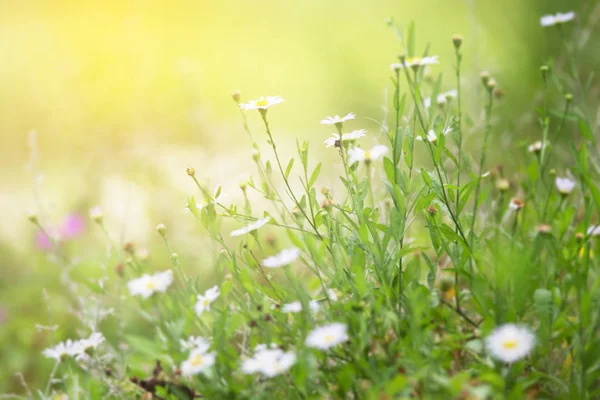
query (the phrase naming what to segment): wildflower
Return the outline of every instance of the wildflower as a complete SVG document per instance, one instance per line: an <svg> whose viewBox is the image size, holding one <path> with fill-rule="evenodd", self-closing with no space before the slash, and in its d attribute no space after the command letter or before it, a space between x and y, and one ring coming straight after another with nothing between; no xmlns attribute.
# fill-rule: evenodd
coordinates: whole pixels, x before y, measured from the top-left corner
<svg viewBox="0 0 600 400"><path fill-rule="evenodd" d="M436 97L437 105L442 105L444 104L450 99L456 98L458 93L456 89L454 89L440 94ZM424 104L426 108L429 108L431 104L431 98L428 98L424 100Z"/></svg>
<svg viewBox="0 0 600 400"><path fill-rule="evenodd" d="M152 275L145 274L141 277L136 279L131 280L126 284L131 295L139 295L146 299L156 292L165 292L173 280L173 275L172 270L168 270Z"/></svg>
<svg viewBox="0 0 600 400"><path fill-rule="evenodd" d="M436 56L422 57L411 57L407 59L400 63L395 63L390 66L393 71L401 69L405 67L412 67L416 69L422 66L433 64L439 64L438 57L436 54Z"/></svg>
<svg viewBox="0 0 600 400"><path fill-rule="evenodd" d="M552 231L552 226L548 224L539 224L536 229L538 233L543 234L550 234Z"/></svg>
<svg viewBox="0 0 600 400"><path fill-rule="evenodd" d="M291 248L285 249L276 255L267 258L262 261L262 266L269 268L276 268L284 266L290 264L296 260L300 256L301 252L298 248L293 247Z"/></svg>
<svg viewBox="0 0 600 400"><path fill-rule="evenodd" d="M83 339L79 341L82 353L83 352L85 352L91 349L95 349L96 348L105 341L105 338L102 333L98 332L95 332L91 334L89 338Z"/></svg>
<svg viewBox="0 0 600 400"><path fill-rule="evenodd" d="M89 214L90 218L95 222L99 224L101 224L103 220L103 213L100 207L97 206L90 209Z"/></svg>
<svg viewBox="0 0 600 400"><path fill-rule="evenodd" d="M493 357L507 363L512 363L523 358L529 354L535 343L535 337L528 328L512 324L505 324L495 329L486 339L486 346Z"/></svg>
<svg viewBox="0 0 600 400"><path fill-rule="evenodd" d="M593 225L589 227L586 232L587 236L600 236L600 225Z"/></svg>
<svg viewBox="0 0 600 400"><path fill-rule="evenodd" d="M291 368L296 363L296 356L294 352L286 352L271 345L269 349L266 345L258 345L255 349L254 357L244 360L241 368L243 373L247 374L260 373L268 377L273 377L282 374Z"/></svg>
<svg viewBox="0 0 600 400"><path fill-rule="evenodd" d="M524 206L524 202L521 200L516 198L512 198L509 204L509 208L514 211L518 211L522 209Z"/></svg>
<svg viewBox="0 0 600 400"><path fill-rule="evenodd" d="M239 104L239 107L245 110L258 110L265 113L267 109L272 106L284 102L283 98L279 96L268 96L266 97L261 97L257 100L251 100L247 103L243 104Z"/></svg>
<svg viewBox="0 0 600 400"><path fill-rule="evenodd" d="M575 181L572 180L568 178L563 178L557 177L555 180L555 184L557 188L558 191L564 196L566 196L570 194L573 190L576 184Z"/></svg>
<svg viewBox="0 0 600 400"><path fill-rule="evenodd" d="M538 153L542 150L543 146L542 142L541 141L537 141L528 146L528 151L531 153Z"/></svg>
<svg viewBox="0 0 600 400"><path fill-rule="evenodd" d="M301 312L302 310L302 305L299 301L295 301L295 302L284 304L281 309L282 312L287 313L294 313ZM311 300L309 303L309 307L313 312L317 311L320 307L319 303L315 300Z"/></svg>
<svg viewBox="0 0 600 400"><path fill-rule="evenodd" d="M570 21L575 18L575 13L571 11L566 13L558 13L554 15L546 15L541 17L540 22L542 27L546 27L551 26L562 24Z"/></svg>
<svg viewBox="0 0 600 400"><path fill-rule="evenodd" d="M327 297L328 297L330 301L334 302L338 301L339 297L339 292L335 289L328 288L326 292L327 292Z"/></svg>
<svg viewBox="0 0 600 400"><path fill-rule="evenodd" d="M360 129L361 130L356 130L350 133L346 133L341 136L334 132L332 137L328 138L323 142L326 146L326 148L333 147L331 146L340 147L345 142L353 142L362 137L366 136L366 130Z"/></svg>
<svg viewBox="0 0 600 400"><path fill-rule="evenodd" d="M375 145L371 150L367 151L360 148L355 148L349 149L348 153L349 157L349 164L354 164L352 163L363 161L367 164L380 158L388 152L388 148L383 145Z"/></svg>
<svg viewBox="0 0 600 400"><path fill-rule="evenodd" d="M306 339L305 344L309 347L325 350L344 342L348 340L347 331L347 325L342 323L333 323L313 329Z"/></svg>
<svg viewBox="0 0 600 400"><path fill-rule="evenodd" d="M70 339L59 343L53 347L45 349L42 353L46 358L53 358L57 360L55 361L60 361L66 358L78 356L82 353L82 349L81 345L79 341L74 341Z"/></svg>
<svg viewBox="0 0 600 400"><path fill-rule="evenodd" d="M434 130L429 130L427 135L426 140L434 144L437 140L437 136ZM449 127L445 127L442 133L445 136L453 130ZM416 140L423 141L423 137L419 135L419 136L416 137Z"/></svg>
<svg viewBox="0 0 600 400"><path fill-rule="evenodd" d="M164 237L166 234L166 229L165 225L161 223L157 225L156 229L159 234Z"/></svg>
<svg viewBox="0 0 600 400"><path fill-rule="evenodd" d="M457 50L461 47L463 41L463 37L462 36L457 34L452 37L452 41L454 46Z"/></svg>
<svg viewBox="0 0 600 400"><path fill-rule="evenodd" d="M270 221L271 217L265 217L267 218L260 219L242 228L232 231L230 235L233 237L236 236L240 236L259 229Z"/></svg>
<svg viewBox="0 0 600 400"><path fill-rule="evenodd" d="M196 315L200 316L204 311L210 311L210 304L216 300L220 296L220 291L219 287L215 285L204 293L204 295L197 295L197 302L195 306Z"/></svg>
<svg viewBox="0 0 600 400"><path fill-rule="evenodd" d="M322 120L321 121L320 123L324 125L335 125L339 127L341 127L343 123L349 120L354 120L356 115L353 112L349 113L345 116L341 118L338 114L333 117L329 116Z"/></svg>
<svg viewBox="0 0 600 400"><path fill-rule="evenodd" d="M504 178L499 178L496 183L496 187L498 190L503 192L509 190L510 186L510 181Z"/></svg>
<svg viewBox="0 0 600 400"><path fill-rule="evenodd" d="M202 349L195 349L190 352L188 359L182 363L181 368L182 375L186 376L190 376L195 375L201 373L205 371L212 366L215 362L215 353L213 352L208 353Z"/></svg>
<svg viewBox="0 0 600 400"><path fill-rule="evenodd" d="M202 352L206 352L209 348L210 344L209 340L203 337L197 336L199 337L191 336L186 340L180 339L181 351L194 350L198 350Z"/></svg>

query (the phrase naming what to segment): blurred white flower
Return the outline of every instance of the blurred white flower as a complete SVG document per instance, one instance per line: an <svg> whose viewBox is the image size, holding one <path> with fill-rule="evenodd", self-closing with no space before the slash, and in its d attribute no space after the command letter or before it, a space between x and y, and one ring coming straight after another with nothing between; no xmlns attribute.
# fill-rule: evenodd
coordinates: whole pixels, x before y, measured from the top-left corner
<svg viewBox="0 0 600 400"><path fill-rule="evenodd" d="M458 93L456 89L455 89L442 93L441 93L436 97L437 105L441 105L445 104L448 100L450 98L456 98ZM424 100L424 104L426 108L429 108L431 104L431 98L428 98Z"/></svg>
<svg viewBox="0 0 600 400"><path fill-rule="evenodd" d="M528 146L528 151L532 153L537 153L541 151L543 147L543 145L541 141L536 141Z"/></svg>
<svg viewBox="0 0 600 400"><path fill-rule="evenodd" d="M588 228L586 232L588 236L600 236L600 225L593 225L589 227Z"/></svg>
<svg viewBox="0 0 600 400"><path fill-rule="evenodd" d="M260 219L242 228L232 231L231 234L232 237L236 236L240 236L259 229L270 221L271 217L265 217L267 218Z"/></svg>
<svg viewBox="0 0 600 400"><path fill-rule="evenodd" d="M548 15L542 16L540 20L541 26L545 27L552 26L565 23L570 21L575 18L575 13L571 11L566 13L558 13L554 15Z"/></svg>
<svg viewBox="0 0 600 400"><path fill-rule="evenodd" d="M347 325L342 323L333 323L313 329L306 339L305 344L309 347L325 350L344 342L348 340L347 329Z"/></svg>
<svg viewBox="0 0 600 400"><path fill-rule="evenodd" d="M302 311L302 305L300 301L296 301L291 303L287 303L282 306L281 311L285 313L297 313ZM309 303L309 307L313 312L318 310L320 307L319 302L315 300L311 300Z"/></svg>
<svg viewBox="0 0 600 400"><path fill-rule="evenodd" d="M291 368L296 363L296 356L294 352L285 352L280 349L262 345L256 347L254 356L243 361L241 369L243 373L247 374L260 373L267 377L273 377L282 374Z"/></svg>
<svg viewBox="0 0 600 400"><path fill-rule="evenodd" d="M273 256L265 258L262 262L262 266L269 268L276 268L284 266L290 264L296 260L300 256L301 252L299 248L291 247L293 248L284 249L279 253Z"/></svg>
<svg viewBox="0 0 600 400"><path fill-rule="evenodd" d="M491 355L495 358L506 363L511 363L523 358L529 354L535 343L535 337L528 328L511 324L505 324L495 329L486 339L486 346Z"/></svg>
<svg viewBox="0 0 600 400"><path fill-rule="evenodd" d="M321 124L328 125L335 125L342 124L347 121L355 119L355 114L351 112L346 115L347 116L341 117L339 115L335 115L334 117L327 116L326 119L321 120Z"/></svg>
<svg viewBox="0 0 600 400"><path fill-rule="evenodd" d="M205 311L210 311L210 304L216 300L220 296L220 291L219 287L215 285L204 293L204 295L197 295L197 302L195 305L195 310L197 315L199 316Z"/></svg>
<svg viewBox="0 0 600 400"><path fill-rule="evenodd" d="M256 100L251 100L247 103L243 104L239 104L239 107L245 110L265 110L270 107L274 105L279 104L285 101L281 96L268 96L266 97L261 97Z"/></svg>
<svg viewBox="0 0 600 400"><path fill-rule="evenodd" d="M374 161L379 159L388 152L388 148L383 145L375 145L371 150L367 151L357 147L348 150L349 160L349 164L353 164L355 162L365 161L366 162Z"/></svg>
<svg viewBox="0 0 600 400"><path fill-rule="evenodd" d="M434 144L437 140L437 136L434 130L429 130L427 135L426 140ZM449 127L445 127L442 133L445 136L453 130ZM423 141L423 137L419 135L415 139L419 141Z"/></svg>
<svg viewBox="0 0 600 400"><path fill-rule="evenodd" d="M576 186L576 182L568 178L566 178L556 177L555 182L557 189L561 194L566 195L570 194Z"/></svg>
<svg viewBox="0 0 600 400"><path fill-rule="evenodd" d="M180 339L181 350L183 351L194 350L198 350L202 352L206 352L210 346L210 341L203 337L199 337L191 336L186 340Z"/></svg>
<svg viewBox="0 0 600 400"><path fill-rule="evenodd" d="M334 302L338 301L339 298L338 291L335 289L328 288L327 291L327 296L329 299L329 300Z"/></svg>
<svg viewBox="0 0 600 400"><path fill-rule="evenodd" d="M420 57L416 56L407 58L404 63L397 63L391 64L390 68L393 70L398 70L404 68L404 66L409 67L417 67L434 64L439 64L438 57L436 54L436 56Z"/></svg>
<svg viewBox="0 0 600 400"><path fill-rule="evenodd" d="M212 366L215 362L215 353L213 352L208 353L204 350L200 349L196 349L191 351L189 356L187 360L182 363L181 368L182 375L186 376L190 376L198 374L205 371Z"/></svg>
<svg viewBox="0 0 600 400"><path fill-rule="evenodd" d="M332 137L328 138L323 142L327 148L334 146L339 148L343 142L352 142L362 137L366 136L366 130L360 129L361 130L356 130L350 133L346 133L341 136L341 138L339 134L335 133L332 134Z"/></svg>
<svg viewBox="0 0 600 400"><path fill-rule="evenodd" d="M79 340L80 344L80 345L83 352L96 348L105 341L105 338L102 333L98 332L95 332L91 334L89 338Z"/></svg>
<svg viewBox="0 0 600 400"><path fill-rule="evenodd" d="M141 277L136 279L131 280L126 284L131 295L139 295L146 299L156 292L165 292L173 280L173 274L172 270L168 270L152 275L145 274Z"/></svg>
<svg viewBox="0 0 600 400"><path fill-rule="evenodd" d="M45 349L42 353L45 357L49 358L53 358L60 361L68 357L74 357L80 355L82 351L81 343L79 341L75 341L68 339L67 341L61 342L57 344L53 347Z"/></svg>
<svg viewBox="0 0 600 400"><path fill-rule="evenodd" d="M92 220L98 223L102 222L103 218L103 214L102 209L98 206L91 208L89 212L89 215Z"/></svg>

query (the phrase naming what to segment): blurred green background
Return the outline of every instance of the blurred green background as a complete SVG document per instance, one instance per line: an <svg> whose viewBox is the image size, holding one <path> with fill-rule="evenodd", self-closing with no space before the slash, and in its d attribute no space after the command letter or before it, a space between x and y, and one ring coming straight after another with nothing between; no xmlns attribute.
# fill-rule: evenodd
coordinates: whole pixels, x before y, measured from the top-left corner
<svg viewBox="0 0 600 400"><path fill-rule="evenodd" d="M48 307L62 334L69 331L68 301L61 297L57 268L35 244L36 229L24 218L28 209L39 212L44 224L56 225L69 213L87 214L89 207L100 204L115 235L149 249L152 263L159 269L169 261L153 228L161 221L174 231L176 246L189 265L201 264L203 239L183 210L187 196L195 193L193 184L185 174L185 167L194 166L204 182L221 183L230 202L239 198L238 183L249 174L250 146L230 93L239 89L246 100L264 95L282 95L287 101L269 113L280 148L291 155L297 138L310 140L322 156L321 142L331 133L318 122L327 115L355 112L358 116L353 128L379 129L371 119L381 120L392 95L389 67L402 48L386 21L390 16L403 25L416 20L418 52L430 43L430 54L438 54L441 63L431 70L446 77L442 90L454 89L452 34L464 35L464 76L468 112L477 119L481 112L477 97L478 75L483 69L492 72L504 92L503 112L535 123L534 107L540 84L538 68L558 49L556 33L540 28L539 19L542 14L592 8L593 1L389 0L216 1L26 1L4 0L0 6L0 68L1 106L0 231L0 392L23 392L13 374L21 370L34 388L52 362L42 359L41 350L53 342L47 332L37 332L35 323L48 324ZM67 247L93 275L105 250L101 234L88 223L83 235ZM502 128L520 141L536 135L513 120ZM37 131L38 166L31 169L28 134ZM250 123L258 139L262 131L258 118L250 114ZM596 65L597 53L592 52L589 64ZM42 289L47 288L50 301L45 302ZM37 169L42 177L34 184Z"/></svg>

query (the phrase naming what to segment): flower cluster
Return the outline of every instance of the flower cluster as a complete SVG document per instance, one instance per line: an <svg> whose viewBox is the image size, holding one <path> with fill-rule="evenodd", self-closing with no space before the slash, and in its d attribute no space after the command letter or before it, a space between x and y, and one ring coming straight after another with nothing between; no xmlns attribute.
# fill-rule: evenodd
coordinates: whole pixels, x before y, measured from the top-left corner
<svg viewBox="0 0 600 400"><path fill-rule="evenodd" d="M105 341L104 336L99 332L94 332L87 338L76 340L69 339L63 342L58 343L53 347L45 349L42 353L45 357L52 358L59 362L67 358L72 357L81 360L85 359L88 353L97 347Z"/></svg>

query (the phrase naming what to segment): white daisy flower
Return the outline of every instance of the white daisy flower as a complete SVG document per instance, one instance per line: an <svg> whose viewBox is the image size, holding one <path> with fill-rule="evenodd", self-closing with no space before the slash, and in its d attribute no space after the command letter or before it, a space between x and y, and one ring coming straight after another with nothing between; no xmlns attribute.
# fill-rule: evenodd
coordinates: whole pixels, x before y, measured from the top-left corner
<svg viewBox="0 0 600 400"><path fill-rule="evenodd" d="M558 191L563 195L567 195L571 193L575 187L576 186L576 182L568 178L566 178L556 177L555 182Z"/></svg>
<svg viewBox="0 0 600 400"><path fill-rule="evenodd" d="M527 356L532 349L535 343L535 337L528 328L512 324L505 324L495 329L486 339L486 346L491 355L495 358L506 363L512 363Z"/></svg>
<svg viewBox="0 0 600 400"><path fill-rule="evenodd" d="M146 299L156 292L165 292L173 280L173 275L172 270L168 270L152 275L145 274L141 277L130 281L126 284L131 295L139 295Z"/></svg>
<svg viewBox="0 0 600 400"><path fill-rule="evenodd" d="M260 110L265 111L270 107L274 105L279 104L285 101L281 96L269 96L265 97L261 97L257 100L251 100L247 103L243 104L239 104L239 107L245 110Z"/></svg>
<svg viewBox="0 0 600 400"><path fill-rule="evenodd" d="M349 164L353 164L355 162L361 162L359 161L369 162L374 161L379 159L388 152L388 148L383 145L375 145L371 150L367 151L357 147L348 150L349 160Z"/></svg>
<svg viewBox="0 0 600 400"><path fill-rule="evenodd" d="M259 348L257 345L254 356L243 361L241 369L243 373L247 374L260 373L267 377L273 377L284 373L294 365L296 361L296 356L294 352L285 352L277 348L266 348L266 346Z"/></svg>
<svg viewBox="0 0 600 400"><path fill-rule="evenodd" d="M334 302L338 301L339 297L337 290L329 288L328 290L327 288L327 297L328 297L330 301Z"/></svg>
<svg viewBox="0 0 600 400"><path fill-rule="evenodd" d="M404 66L409 67L417 67L434 64L439 64L438 57L436 54L436 56L420 57L416 56L407 58L404 63L397 63L391 64L390 68L395 71L404 68Z"/></svg>
<svg viewBox="0 0 600 400"><path fill-rule="evenodd" d="M328 138L323 142L327 148L334 146L339 148L343 142L351 142L355 141L360 138L366 136L366 130L360 129L361 130L356 130L350 133L346 133L341 136L341 138L339 134L335 133L332 134L332 137Z"/></svg>
<svg viewBox="0 0 600 400"><path fill-rule="evenodd" d="M538 153L542 150L543 146L542 142L540 141L536 141L528 146L528 151L532 153Z"/></svg>
<svg viewBox="0 0 600 400"><path fill-rule="evenodd" d="M296 301L291 303L287 303L282 306L281 311L285 313L297 313L302 311L302 305L300 301ZM320 307L320 306L319 302L315 300L311 300L309 303L309 307L313 312L317 311Z"/></svg>
<svg viewBox="0 0 600 400"><path fill-rule="evenodd" d="M203 337L199 337L191 336L186 340L180 339L181 350L183 351L194 350L198 350L202 352L206 352L210 346L210 341Z"/></svg>
<svg viewBox="0 0 600 400"><path fill-rule="evenodd" d="M240 236L259 229L270 221L271 217L265 217L267 218L260 219L242 228L232 231L231 234L232 237L236 236Z"/></svg>
<svg viewBox="0 0 600 400"><path fill-rule="evenodd" d="M80 341L75 341L68 339L67 341L61 342L57 344L53 347L45 349L42 353L45 357L49 358L53 358L60 361L68 357L76 357L82 353L82 349Z"/></svg>
<svg viewBox="0 0 600 400"><path fill-rule="evenodd" d="M102 333L98 332L95 332L91 334L89 338L83 339L79 341L81 348L82 351L85 352L89 350L97 348L99 345L105 341L105 338Z"/></svg>
<svg viewBox="0 0 600 400"><path fill-rule="evenodd" d="M189 356L187 360L182 363L181 368L182 375L186 376L190 376L198 374L204 372L209 368L215 363L215 353L213 352L208 353L200 349L196 349L191 351Z"/></svg>
<svg viewBox="0 0 600 400"><path fill-rule="evenodd" d="M220 296L220 291L219 287L215 285L204 293L204 295L197 295L197 302L195 306L196 315L200 316L204 311L210 311L210 304L216 300Z"/></svg>
<svg viewBox="0 0 600 400"><path fill-rule="evenodd" d="M89 215L92 220L98 223L102 222L103 218L103 214L102 209L98 206L91 208L89 212Z"/></svg>
<svg viewBox="0 0 600 400"><path fill-rule="evenodd" d="M349 120L354 120L356 115L353 112L349 113L345 116L341 118L338 114L333 117L329 116L322 120L321 119L321 124L326 125L339 125Z"/></svg>
<svg viewBox="0 0 600 400"><path fill-rule="evenodd" d="M262 266L269 268L276 268L284 266L290 264L300 257L301 251L297 248L293 247L291 248L285 249L279 253L273 256L266 258L262 261Z"/></svg>
<svg viewBox="0 0 600 400"><path fill-rule="evenodd" d="M342 323L333 323L313 329L306 339L305 344L309 347L325 350L344 342L348 340L347 329L347 325Z"/></svg>
<svg viewBox="0 0 600 400"><path fill-rule="evenodd" d="M436 97L437 105L441 105L445 104L448 100L450 98L456 98L458 94L457 90L455 89L442 93L441 93ZM424 100L424 104L426 108L429 108L431 104L431 98L428 98Z"/></svg>
<svg viewBox="0 0 600 400"><path fill-rule="evenodd" d="M562 24L570 21L575 18L575 13L571 11L566 13L558 13L554 15L546 15L541 17L540 22L542 27L555 26L553 25Z"/></svg>

